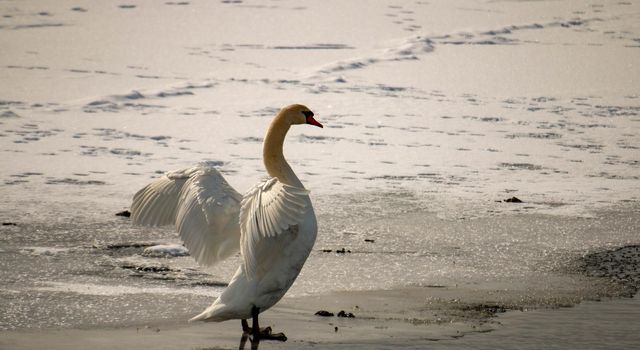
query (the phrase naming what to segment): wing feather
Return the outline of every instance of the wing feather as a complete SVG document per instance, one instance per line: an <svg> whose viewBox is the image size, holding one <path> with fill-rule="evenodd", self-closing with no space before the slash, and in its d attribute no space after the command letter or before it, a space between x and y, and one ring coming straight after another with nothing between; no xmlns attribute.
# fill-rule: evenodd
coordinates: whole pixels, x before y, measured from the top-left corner
<svg viewBox="0 0 640 350"><path fill-rule="evenodd" d="M240 231L238 219L240 212L241 195L231 187L217 170L211 165L207 163L202 163L192 168L171 172L143 188L134 197L131 208L133 223L149 226L155 226L175 224L181 238L193 257L198 263L210 266L234 253L239 249Z"/></svg>
<svg viewBox="0 0 640 350"><path fill-rule="evenodd" d="M271 178L257 184L246 193L242 200L240 212L240 226L241 232L240 247L243 258L243 266L248 277L251 278L256 275L257 263L255 255L259 244L262 240L277 237L290 228L301 223L309 207L308 191L303 188L299 188L281 183L275 178Z"/></svg>
<svg viewBox="0 0 640 350"><path fill-rule="evenodd" d="M175 198L183 184L185 179L171 179L165 175L163 177L148 185L135 194L131 208L132 216L133 223L149 226L160 226L173 224L175 219L175 211L177 204Z"/></svg>

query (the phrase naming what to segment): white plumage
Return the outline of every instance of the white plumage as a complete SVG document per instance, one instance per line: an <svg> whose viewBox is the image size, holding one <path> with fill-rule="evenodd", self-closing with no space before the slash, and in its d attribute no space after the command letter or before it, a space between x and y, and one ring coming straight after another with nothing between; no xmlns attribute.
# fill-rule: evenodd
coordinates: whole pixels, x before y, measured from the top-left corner
<svg viewBox="0 0 640 350"><path fill-rule="evenodd" d="M257 326L257 315L277 303L295 281L315 242L317 227L315 215L308 192L303 186L282 155L282 147L286 133L292 124L310 124L322 127L313 117L313 113L301 105L292 105L282 109L274 119L265 138L263 153L266 170L272 176L255 185L242 196L231 187L211 163L201 163L192 168L170 172L142 189L134 196L131 208L133 223L154 226L175 224L181 238L191 254L199 264L210 266L226 258L240 250L243 261L225 290L213 304L191 320L218 321L253 318Z"/></svg>
<svg viewBox="0 0 640 350"><path fill-rule="evenodd" d="M170 172L142 189L134 196L131 208L133 222L140 225L157 226L175 224L180 236L190 253L199 264L211 266L235 253L239 248L240 229L238 220L242 196L230 186L218 171L209 163L204 162L192 168Z"/></svg>

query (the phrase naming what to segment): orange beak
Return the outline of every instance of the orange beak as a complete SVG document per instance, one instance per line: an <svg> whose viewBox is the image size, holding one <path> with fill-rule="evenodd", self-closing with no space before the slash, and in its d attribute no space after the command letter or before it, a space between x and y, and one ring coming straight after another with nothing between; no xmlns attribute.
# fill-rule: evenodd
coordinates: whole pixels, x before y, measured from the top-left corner
<svg viewBox="0 0 640 350"><path fill-rule="evenodd" d="M321 124L312 117L314 116L307 116L306 119L306 123L309 124L322 128L323 128L323 125Z"/></svg>

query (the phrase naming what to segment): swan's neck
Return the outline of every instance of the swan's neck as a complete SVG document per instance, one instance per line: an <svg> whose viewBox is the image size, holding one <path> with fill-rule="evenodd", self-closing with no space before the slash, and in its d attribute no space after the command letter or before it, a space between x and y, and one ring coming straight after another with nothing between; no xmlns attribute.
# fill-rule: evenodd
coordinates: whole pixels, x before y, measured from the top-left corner
<svg viewBox="0 0 640 350"><path fill-rule="evenodd" d="M283 149L284 140L291 124L281 115L277 115L272 122L265 137L263 147L263 159L265 167L269 175L277 178L282 183L297 187L304 187L300 181L284 158Z"/></svg>

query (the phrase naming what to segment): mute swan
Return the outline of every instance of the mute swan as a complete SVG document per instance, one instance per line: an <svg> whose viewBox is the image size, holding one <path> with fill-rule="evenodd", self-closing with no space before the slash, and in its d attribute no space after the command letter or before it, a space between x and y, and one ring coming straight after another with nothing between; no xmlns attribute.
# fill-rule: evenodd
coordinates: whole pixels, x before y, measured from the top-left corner
<svg viewBox="0 0 640 350"><path fill-rule="evenodd" d="M215 168L205 163L186 169L171 172L146 186L135 194L131 208L131 219L137 224L152 226L175 224L182 240L198 263L210 266L241 250L242 262L226 288L213 304L190 321L207 321L218 322L233 319L240 319L244 333L253 333L255 339L272 337L270 328L260 332L257 316L278 302L295 281L315 242L317 231L317 224L309 194L284 158L283 145L285 137L291 125L307 124L324 127L314 119L314 114L306 106L295 104L281 109L271 123L263 142L263 159L269 178L256 184L242 196L232 188ZM247 318L253 318L252 329L248 327Z"/></svg>

